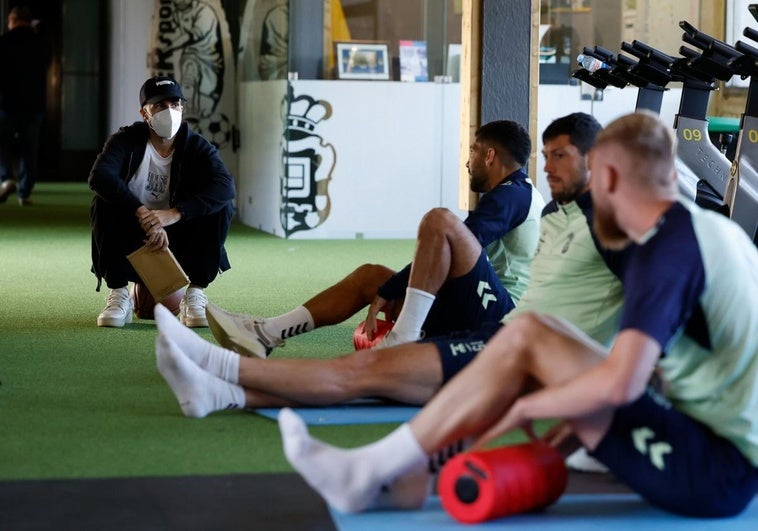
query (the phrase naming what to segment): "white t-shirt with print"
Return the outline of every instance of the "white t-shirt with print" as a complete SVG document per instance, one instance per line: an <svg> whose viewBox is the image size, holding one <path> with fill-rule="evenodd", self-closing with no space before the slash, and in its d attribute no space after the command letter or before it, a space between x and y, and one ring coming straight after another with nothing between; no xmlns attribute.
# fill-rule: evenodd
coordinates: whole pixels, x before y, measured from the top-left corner
<svg viewBox="0 0 758 531"><path fill-rule="evenodd" d="M169 194L170 172L173 156L173 152L167 157L162 157L155 149L150 141L148 141L144 156L133 178L129 183L129 189L140 201L146 207L151 210L164 210L169 208Z"/></svg>

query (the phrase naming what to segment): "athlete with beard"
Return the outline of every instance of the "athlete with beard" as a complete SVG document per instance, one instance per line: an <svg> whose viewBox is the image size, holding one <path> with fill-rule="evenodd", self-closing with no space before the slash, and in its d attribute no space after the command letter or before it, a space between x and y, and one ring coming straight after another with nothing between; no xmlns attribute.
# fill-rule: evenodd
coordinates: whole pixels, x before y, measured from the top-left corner
<svg viewBox="0 0 758 531"><path fill-rule="evenodd" d="M375 506L381 492L426 468L429 455L462 438L474 437L476 448L515 428L529 429L537 419L565 419L545 437L556 446L571 433L618 477L652 504L673 513L699 517L721 517L739 514L752 500L758 489L758 266L758 251L739 226L720 215L678 200L675 166L675 141L671 129L650 113L637 113L617 119L599 134L590 155L591 191L595 206L593 226L603 247L630 251L623 270L625 300L618 334L609 350L558 316L547 313L522 313L503 326L474 360L432 398L417 416L375 444L345 451L312 439L301 419L288 408L279 417L285 452L291 463L330 504L343 511L360 511ZM649 386L655 371L661 384L654 389Z"/></svg>

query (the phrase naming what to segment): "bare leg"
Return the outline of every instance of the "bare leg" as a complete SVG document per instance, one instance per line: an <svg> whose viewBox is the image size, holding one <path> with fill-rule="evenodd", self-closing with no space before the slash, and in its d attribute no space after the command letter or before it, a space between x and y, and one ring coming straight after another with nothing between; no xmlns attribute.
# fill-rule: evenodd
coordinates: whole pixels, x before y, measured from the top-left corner
<svg viewBox="0 0 758 531"><path fill-rule="evenodd" d="M297 404L324 405L342 402L357 398L375 396L413 404L422 404L429 400L442 384L442 369L438 351L435 345L411 343L381 350L364 350L325 360L297 359L276 359L240 358L238 383L246 389L249 407L261 407L265 405L286 405ZM272 394L283 401L274 404L264 403Z"/></svg>
<svg viewBox="0 0 758 531"><path fill-rule="evenodd" d="M473 269L481 253L481 247L476 238L460 219L447 209L437 208L426 213L419 226L416 249L403 305L392 330L384 339L383 345L388 346L416 340L420 337L423 325L434 302L436 294L447 280L464 275Z"/></svg>
<svg viewBox="0 0 758 531"><path fill-rule="evenodd" d="M267 359L243 357L231 351L211 344L179 323L164 306L156 305L156 319L160 333L176 344L176 350L201 369L221 379L240 386L245 390L244 405L250 407L282 406L299 404L320 405L331 404L361 397L376 396L414 404L424 404L442 385L442 368L438 350L434 344L408 344L380 350L362 350L331 359Z"/></svg>
<svg viewBox="0 0 758 531"><path fill-rule="evenodd" d="M311 331L316 328L343 322L372 302L380 286L393 274L392 270L380 265L364 264L336 284L328 288L301 305L284 314L269 318L262 318L228 312L210 303L206 311L211 331L218 342L226 348L249 356L268 357L275 348L281 346L288 338Z"/></svg>
<svg viewBox="0 0 758 531"><path fill-rule="evenodd" d="M394 271L384 266L375 264L364 264L336 284L328 288L307 301L303 305L311 314L316 328L340 323L351 317L372 302L380 286L393 275Z"/></svg>
<svg viewBox="0 0 758 531"><path fill-rule="evenodd" d="M526 313L510 322L493 337L479 355L431 400L409 424L422 448L430 453L466 436L479 436L502 417L527 385L551 386L574 377L599 363L604 357L603 348L559 319ZM581 440L583 422L572 422ZM585 419L584 424L593 423L593 419Z"/></svg>
<svg viewBox="0 0 758 531"><path fill-rule="evenodd" d="M604 357L603 349L565 323L553 318L525 314L513 320L497 334L471 364L440 390L413 420L374 444L349 450L339 449L314 440L296 415L289 410L284 410L279 421L286 454L293 467L331 504L348 511L359 511L372 506L383 486L389 485L403 475L418 468L422 456L431 454L457 440L470 436L479 436L499 420L523 390L538 385L552 386L573 377L600 363ZM586 435L595 433L610 421L610 413L603 413L596 418L571 423L586 445Z"/></svg>
<svg viewBox="0 0 758 531"><path fill-rule="evenodd" d="M419 225L417 243L412 266L410 286L435 294L446 280L460 276L471 270L480 256L481 247L471 232L455 214L444 208L434 208L426 214ZM374 264L364 264L342 280L318 294L303 304L312 314L316 327L339 323L350 317L372 302L378 289L395 272L385 266Z"/></svg>
<svg viewBox="0 0 758 531"><path fill-rule="evenodd" d="M409 286L435 295L447 279L461 276L469 272L475 265L481 253L481 246L472 233L456 215L444 208L434 208L426 214L419 225L417 244L412 266Z"/></svg>

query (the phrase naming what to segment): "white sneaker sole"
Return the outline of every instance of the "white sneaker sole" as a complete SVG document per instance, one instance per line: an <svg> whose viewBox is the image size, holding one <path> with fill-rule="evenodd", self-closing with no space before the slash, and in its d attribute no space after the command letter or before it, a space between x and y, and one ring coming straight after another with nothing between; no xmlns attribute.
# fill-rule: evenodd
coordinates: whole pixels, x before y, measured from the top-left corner
<svg viewBox="0 0 758 531"><path fill-rule="evenodd" d="M228 313L217 306L209 303L206 307L206 315L209 327L214 337L219 343L223 347L245 356L252 357L266 358L266 348L257 339L252 332L237 323Z"/></svg>
<svg viewBox="0 0 758 531"><path fill-rule="evenodd" d="M189 317L185 318L184 316L180 316L180 322L185 326L189 328L201 328L210 326L206 318L198 317Z"/></svg>
<svg viewBox="0 0 758 531"><path fill-rule="evenodd" d="M99 316L97 320L97 325L100 327L109 327L122 328L126 324L132 323L132 316L131 311L127 316L123 318Z"/></svg>

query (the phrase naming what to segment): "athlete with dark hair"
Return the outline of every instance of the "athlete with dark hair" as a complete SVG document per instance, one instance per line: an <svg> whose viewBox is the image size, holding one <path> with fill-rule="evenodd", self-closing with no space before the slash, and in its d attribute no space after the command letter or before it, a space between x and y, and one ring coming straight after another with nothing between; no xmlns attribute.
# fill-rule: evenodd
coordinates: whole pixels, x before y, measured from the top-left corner
<svg viewBox="0 0 758 531"><path fill-rule="evenodd" d="M245 357L211 344L180 324L164 307L157 306L156 317L160 334L157 345L158 368L175 394L184 414L191 417L201 417L222 409L249 407L267 407L304 404L319 405L332 404L362 397L382 397L412 404L424 404L476 355L500 326L497 322L480 325L474 331L433 338L377 350L364 350L329 359L288 359ZM542 222L540 245L531 267L532 280L518 307L504 317L506 321L526 311L549 311L569 320L600 343L609 344L617 328L623 293L620 281L611 269L618 270L614 256L599 249L590 231L592 215L586 155L571 143L568 134L544 139L545 166L552 195L559 196L574 190L575 198L570 201L553 201L546 207ZM592 127L582 127L583 119L576 123L593 140L601 126L592 119Z"/></svg>
<svg viewBox="0 0 758 531"><path fill-rule="evenodd" d="M630 250L623 271L625 298L619 331L609 350L548 309L541 313L522 313L499 330L473 362L444 387L412 420L375 444L343 451L310 438L302 421L290 410L283 410L279 419L286 454L291 463L330 504L343 511L360 511L374 506L385 488L425 469L429 455L462 438L475 437L477 447L512 429L527 428L537 419L565 419L565 423L550 432L548 441L557 444L570 432L619 478L651 503L673 513L698 517L723 517L738 514L751 503L758 489L758 292L758 251L741 228L725 217L679 200L674 164L676 143L670 128L650 113L637 113L617 119L599 134L590 156L595 231L603 247ZM412 496L405 481L405 502L423 500L423 482ZM661 385L649 386L655 372Z"/></svg>
<svg viewBox="0 0 758 531"><path fill-rule="evenodd" d="M365 327L368 338L374 338L379 313L384 312L395 325L382 344L388 346L418 340L423 335L430 337L478 327L483 321L498 321L517 304L529 281L529 267L538 243L540 214L545 202L523 170L531 151L530 137L523 127L513 121L501 120L482 125L477 131L467 164L471 190L482 194L477 206L464 221L447 209L437 208L427 213L420 223L414 261L398 273L382 265L364 264L342 280L291 311L277 317L265 319L227 312L214 305L208 307L207 313L212 332L221 345L240 353L266 357L287 338L341 322L370 305Z"/></svg>

